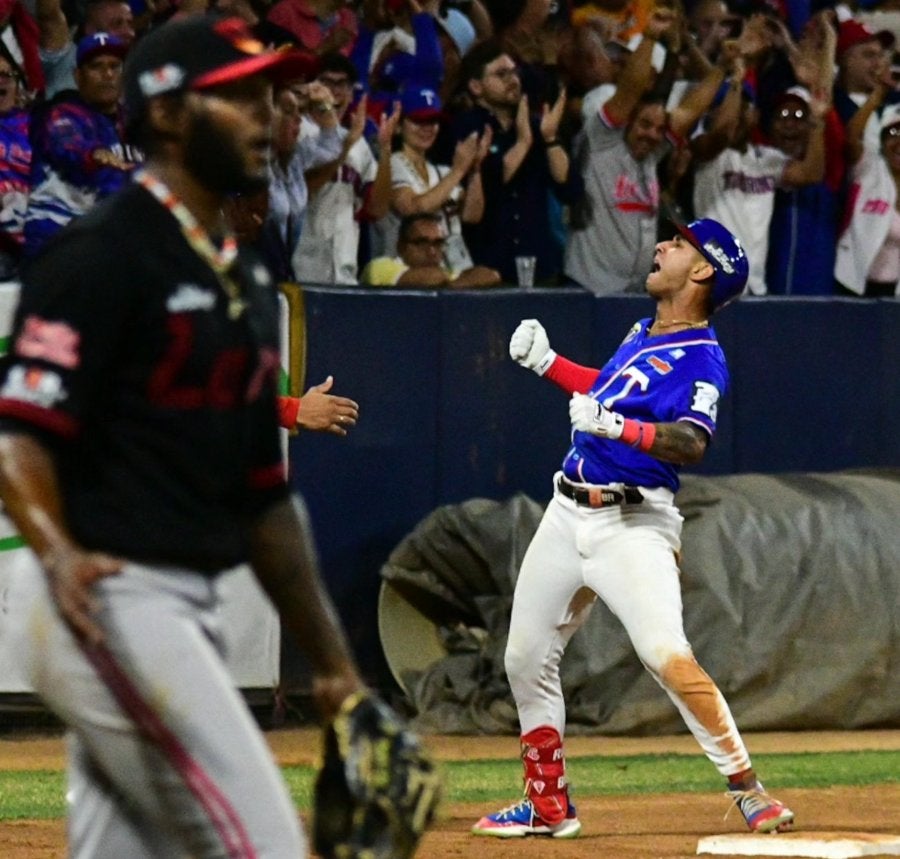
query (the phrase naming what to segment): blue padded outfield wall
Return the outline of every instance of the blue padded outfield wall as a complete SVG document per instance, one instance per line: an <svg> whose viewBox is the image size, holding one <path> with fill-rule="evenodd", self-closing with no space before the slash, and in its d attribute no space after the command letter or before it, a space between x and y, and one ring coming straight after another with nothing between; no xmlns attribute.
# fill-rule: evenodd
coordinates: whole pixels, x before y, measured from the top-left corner
<svg viewBox="0 0 900 859"><path fill-rule="evenodd" d="M346 438L306 432L290 440L291 478L310 508L325 578L344 620L363 670L378 684L388 678L377 634L377 602L381 566L391 551L433 508L478 496L501 500L521 491L543 503L550 499L552 476L568 446L569 428L566 394L509 360L508 337L522 318L539 318L557 351L582 364L599 367L610 356L636 319L653 314L652 300L640 296L599 298L577 289L420 292L305 287L304 294L308 340L305 387L335 376L334 392L359 401L361 421ZM733 387L720 406L717 437L698 473L821 471L900 466L900 300L766 298L744 300L718 313L713 322L729 362ZM288 648L284 678L290 688L294 661Z"/></svg>

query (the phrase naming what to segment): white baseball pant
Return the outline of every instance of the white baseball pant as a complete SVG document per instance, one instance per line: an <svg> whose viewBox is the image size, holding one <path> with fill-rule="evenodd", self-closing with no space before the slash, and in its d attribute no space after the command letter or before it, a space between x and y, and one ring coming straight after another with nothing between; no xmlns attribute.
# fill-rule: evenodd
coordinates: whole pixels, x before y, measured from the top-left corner
<svg viewBox="0 0 900 859"><path fill-rule="evenodd" d="M723 695L696 661L683 629L682 603L676 554L680 548L682 518L672 501L672 493L664 489L643 489L643 504L592 508L579 506L556 489L557 475L554 479L554 495L525 554L515 589L505 663L523 734L545 724L555 728L564 737L565 708L558 666L571 636L585 622L598 596L622 623L641 662L672 699L701 748L724 777L749 769L750 759Z"/></svg>

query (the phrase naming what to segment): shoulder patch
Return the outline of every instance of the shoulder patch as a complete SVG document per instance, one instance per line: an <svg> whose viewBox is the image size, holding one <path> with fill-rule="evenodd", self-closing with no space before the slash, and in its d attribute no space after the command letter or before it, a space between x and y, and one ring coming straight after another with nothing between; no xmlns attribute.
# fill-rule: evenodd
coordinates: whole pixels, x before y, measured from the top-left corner
<svg viewBox="0 0 900 859"><path fill-rule="evenodd" d="M641 329L640 322L636 322L632 327L627 334L622 342L626 343L633 339L640 333Z"/></svg>
<svg viewBox="0 0 900 859"><path fill-rule="evenodd" d="M28 358L40 359L70 369L78 366L80 362L79 348L80 344L80 334L67 323L59 321L49 321L35 315L30 315L25 320L21 331L15 343L13 351L17 355Z"/></svg>
<svg viewBox="0 0 900 859"><path fill-rule="evenodd" d="M59 402L67 398L68 394L63 385L60 375L53 371L36 368L27 368L20 366L14 366L10 371L0 393L3 398L32 404L45 408L52 408Z"/></svg>
<svg viewBox="0 0 900 859"><path fill-rule="evenodd" d="M706 415L712 420L716 421L718 403L720 396L719 390L711 383L704 381L698 381L694 383L693 396L691 404L691 410Z"/></svg>

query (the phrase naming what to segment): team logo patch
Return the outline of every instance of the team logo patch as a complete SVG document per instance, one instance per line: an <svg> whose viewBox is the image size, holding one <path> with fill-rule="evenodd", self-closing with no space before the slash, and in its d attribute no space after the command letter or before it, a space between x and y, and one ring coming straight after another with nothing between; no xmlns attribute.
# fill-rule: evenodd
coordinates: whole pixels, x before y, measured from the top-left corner
<svg viewBox="0 0 900 859"><path fill-rule="evenodd" d="M678 360L686 354L684 350L680 348L672 349L668 353L673 359Z"/></svg>
<svg viewBox="0 0 900 859"><path fill-rule="evenodd" d="M271 277L267 268L262 265L255 265L252 270L253 276L256 283L262 286L268 285L271 281Z"/></svg>
<svg viewBox="0 0 900 859"><path fill-rule="evenodd" d="M713 240L709 240L703 246L704 250L708 257L712 257L723 271L728 274L733 274L735 270L733 265L729 257L719 243Z"/></svg>
<svg viewBox="0 0 900 859"><path fill-rule="evenodd" d="M180 283L173 294L168 298L166 306L170 313L183 313L200 310L210 311L215 307L216 299L215 293L196 284Z"/></svg>
<svg viewBox="0 0 900 859"><path fill-rule="evenodd" d="M715 421L717 416L717 406L720 396L718 389L712 384L708 382L699 381L694 383L693 399L691 405L691 410L707 415L711 420Z"/></svg>
<svg viewBox="0 0 900 859"><path fill-rule="evenodd" d="M80 361L79 352L80 334L66 323L48 321L33 315L27 317L14 346L14 353L23 357L40 359L67 368L77 367Z"/></svg>
<svg viewBox="0 0 900 859"><path fill-rule="evenodd" d="M63 387L61 377L55 372L32 367L15 366L10 371L0 393L3 398L25 402L45 408L49 408L67 398L68 394Z"/></svg>
<svg viewBox="0 0 900 859"><path fill-rule="evenodd" d="M181 67L171 62L156 69L145 72L139 76L138 82L142 94L147 98L176 90L180 88L186 76L186 71Z"/></svg>
<svg viewBox="0 0 900 859"><path fill-rule="evenodd" d="M672 371L673 368L671 364L655 355L652 355L647 358L649 364L659 373L663 375L667 374Z"/></svg>

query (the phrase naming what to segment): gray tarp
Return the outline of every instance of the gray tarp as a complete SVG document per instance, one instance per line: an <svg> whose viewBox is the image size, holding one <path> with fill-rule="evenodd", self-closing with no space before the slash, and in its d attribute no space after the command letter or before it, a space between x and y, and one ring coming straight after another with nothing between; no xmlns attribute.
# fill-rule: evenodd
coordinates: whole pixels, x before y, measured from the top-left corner
<svg viewBox="0 0 900 859"><path fill-rule="evenodd" d="M676 501L684 516L682 576L685 628L699 660L720 686L742 730L845 729L880 726L900 727L900 471L685 477ZM383 579L435 628L448 655L403 678L422 730L469 733L517 733L517 720L502 662L514 585L520 561L542 514L542 507L521 494L503 503L478 498L436 510L397 546L382 570ZM676 709L639 663L620 624L598 600L588 622L573 638L563 660L562 673L570 733L661 734L685 730Z"/></svg>

